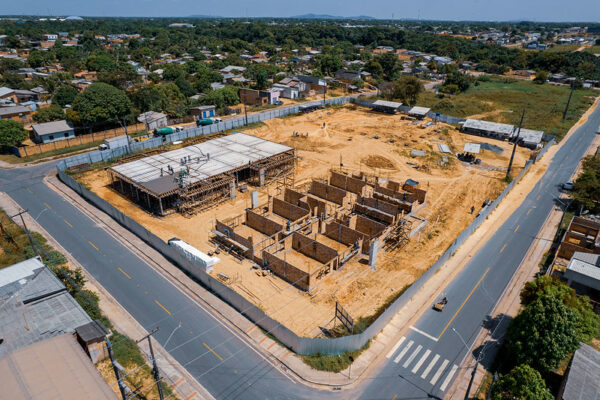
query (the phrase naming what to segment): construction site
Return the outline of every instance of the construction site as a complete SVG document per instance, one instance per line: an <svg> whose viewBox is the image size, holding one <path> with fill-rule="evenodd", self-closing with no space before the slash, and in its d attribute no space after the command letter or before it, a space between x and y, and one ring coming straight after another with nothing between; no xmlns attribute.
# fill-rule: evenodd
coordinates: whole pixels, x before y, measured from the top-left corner
<svg viewBox="0 0 600 400"><path fill-rule="evenodd" d="M486 143L485 139L463 134L456 127L428 120L380 113L351 105L320 110L306 114L270 120L255 128L133 160L103 169L93 169L77 173L76 178L93 191L165 241L177 238L216 260L207 271L297 334L312 337L327 335L335 325L336 304L340 304L355 320L368 319L411 284L434 262L487 204L496 198L506 185L505 173L514 146L507 142ZM512 172L516 176L531 155L531 150L517 147ZM456 153L471 151L473 162L462 162Z"/></svg>

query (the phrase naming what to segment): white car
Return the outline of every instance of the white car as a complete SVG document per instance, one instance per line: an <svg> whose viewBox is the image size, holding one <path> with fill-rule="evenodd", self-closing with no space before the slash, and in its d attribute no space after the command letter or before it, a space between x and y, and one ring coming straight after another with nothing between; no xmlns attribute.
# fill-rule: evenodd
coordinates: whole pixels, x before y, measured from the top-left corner
<svg viewBox="0 0 600 400"><path fill-rule="evenodd" d="M567 190L568 191L573 190L574 186L574 183L571 181L569 181L562 184L562 186L563 190Z"/></svg>
<svg viewBox="0 0 600 400"><path fill-rule="evenodd" d="M223 121L221 118L212 118L214 124L215 123L219 123Z"/></svg>

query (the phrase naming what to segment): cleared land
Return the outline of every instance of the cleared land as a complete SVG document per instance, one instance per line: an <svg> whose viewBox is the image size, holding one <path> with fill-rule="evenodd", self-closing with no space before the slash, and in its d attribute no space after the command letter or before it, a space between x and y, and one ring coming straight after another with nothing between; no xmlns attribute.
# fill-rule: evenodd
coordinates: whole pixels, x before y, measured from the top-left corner
<svg viewBox="0 0 600 400"><path fill-rule="evenodd" d="M488 82L479 82L477 86L473 85L465 93L441 98L431 92L425 92L419 100L419 105L429 107L434 111L459 117L465 117L518 125L522 110L526 109L524 124L526 128L543 131L561 138L592 104L598 92L590 89L574 90L566 120L562 122L562 115L568 99L570 88L566 86L558 86L547 84L540 85L532 82L522 80L493 78Z"/></svg>
<svg viewBox="0 0 600 400"><path fill-rule="evenodd" d="M355 319L368 318L422 274L443 252L474 218L485 200L494 199L505 186L503 167L507 165L512 147L509 143L462 134L453 127L441 124L426 128L401 119L401 115L384 115L353 106L321 110L309 114L271 120L259 127L244 132L297 148L298 158L294 184L301 189L313 178L326 178L330 169L342 163L347 170L385 177L400 182L410 178L420 182L420 187L427 191L426 205L416 215L428 220L426 227L401 250L394 252L380 251L375 272L367 265L365 256L354 257L341 268L322 277L311 294L298 290L274 275L261 276L249 260L239 261L232 256L220 253L221 262L215 266L213 274L224 273L230 277L228 285L298 334L312 337L321 334L321 327L331 328L335 302L340 301ZM103 169L84 172L78 179L102 197L165 240L176 236L205 252L215 249L208 239L216 219L221 220L241 214L250 204L250 193L238 193L236 200L230 200L212 209L189 218L176 214L160 218L150 215L110 188L107 173ZM446 154L449 163L441 165L443 154L439 152L437 144L447 144L453 153L462 152L465 142L487 142L505 149L501 155L487 150L479 156L483 163L478 166L463 164L451 154ZM517 148L514 174L519 172L531 153L528 149ZM275 184L260 189L260 204L266 204L269 196L280 195ZM426 150L426 157L410 157L411 149Z"/></svg>

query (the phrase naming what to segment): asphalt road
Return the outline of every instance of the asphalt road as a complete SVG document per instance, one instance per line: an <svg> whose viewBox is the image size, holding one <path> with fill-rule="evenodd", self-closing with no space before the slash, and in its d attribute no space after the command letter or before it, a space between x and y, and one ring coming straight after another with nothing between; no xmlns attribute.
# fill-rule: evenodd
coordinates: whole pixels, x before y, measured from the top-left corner
<svg viewBox="0 0 600 400"><path fill-rule="evenodd" d="M449 303L442 313L427 311L386 356L386 362L372 370L357 387L345 391L317 390L296 382L276 369L248 344L210 313L199 306L74 206L64 200L42 182L43 175L55 167L53 163L21 169L0 170L0 190L6 192L25 209L110 292L115 299L146 329L161 327L155 338L217 399L311 399L318 398L413 399L443 397L459 373L457 366L467 353L484 321L510 280L558 197L560 184L569 179L593 139L600 122L600 111L596 110L581 128L567 141L556 155L545 174L523 203L474 257L445 290Z"/></svg>

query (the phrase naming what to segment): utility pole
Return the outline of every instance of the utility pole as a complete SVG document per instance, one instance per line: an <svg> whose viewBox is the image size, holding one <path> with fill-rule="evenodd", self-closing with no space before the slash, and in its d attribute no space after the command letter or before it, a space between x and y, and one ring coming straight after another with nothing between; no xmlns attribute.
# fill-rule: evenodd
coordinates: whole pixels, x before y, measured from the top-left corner
<svg viewBox="0 0 600 400"><path fill-rule="evenodd" d="M567 103L565 109L563 113L562 120L563 121L565 120L570 103L575 86L575 82L572 82L571 85L571 89Z"/></svg>
<svg viewBox="0 0 600 400"><path fill-rule="evenodd" d="M36 256L39 256L39 253L31 235L30 232L27 227L23 217L23 214L27 213L27 210L23 210L18 213L8 218L12 219L17 216L19 216L22 222L23 226L24 229L28 237L31 246Z"/></svg>
<svg viewBox="0 0 600 400"><path fill-rule="evenodd" d="M121 395L123 400L128 400L126 392L126 387L120 375L120 371L118 367L117 362L114 358L112 350L112 346L110 340L105 336L105 341L107 345L107 348L111 362L118 384Z"/></svg>
<svg viewBox="0 0 600 400"><path fill-rule="evenodd" d="M516 150L517 144L519 140L521 128L523 123L525 113L525 109L523 109L523 110L516 138L515 139L513 149L509 163L507 170L506 177L509 178Z"/></svg>
<svg viewBox="0 0 600 400"><path fill-rule="evenodd" d="M151 339L151 336L158 331L159 328L157 327L150 332L145 336L137 341L138 343L146 339L148 339L149 348L152 361L153 365L153 369L152 372L157 385L158 394L161 400L164 400L164 398L161 385L160 384L161 379L159 375L159 370L157 366L156 359L154 355Z"/></svg>
<svg viewBox="0 0 600 400"><path fill-rule="evenodd" d="M248 118L246 104L244 101L243 105L244 105L245 120L245 124L247 127L248 123Z"/></svg>

